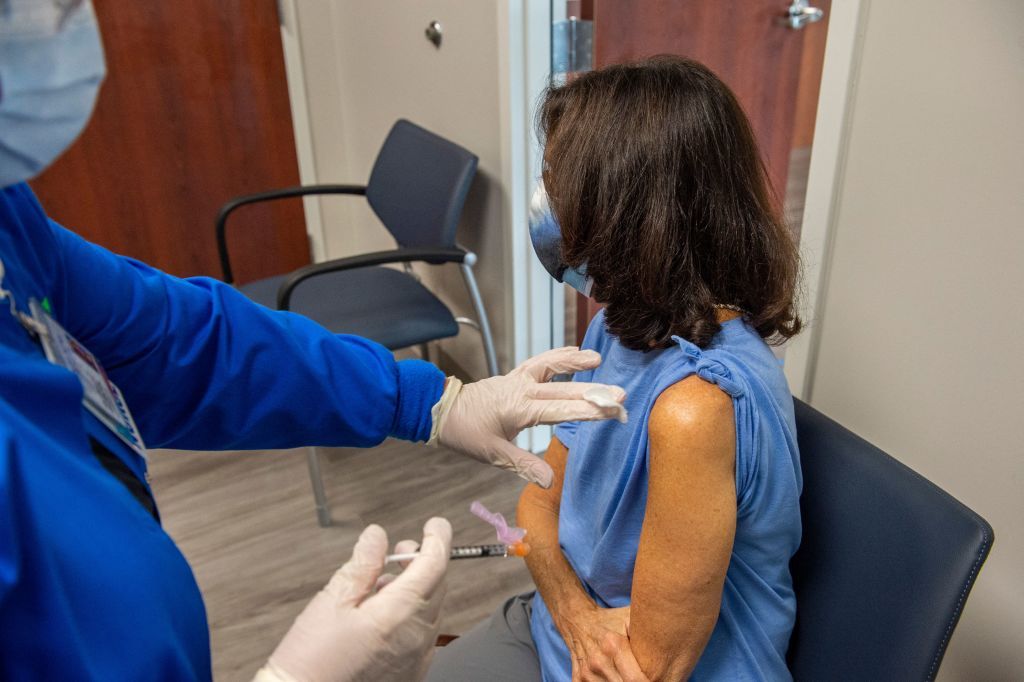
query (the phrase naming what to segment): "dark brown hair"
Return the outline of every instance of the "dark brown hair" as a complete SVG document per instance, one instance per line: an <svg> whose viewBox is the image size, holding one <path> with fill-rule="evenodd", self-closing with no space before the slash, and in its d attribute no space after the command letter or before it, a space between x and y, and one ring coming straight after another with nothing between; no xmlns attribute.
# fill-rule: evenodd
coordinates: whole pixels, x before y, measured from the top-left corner
<svg viewBox="0 0 1024 682"><path fill-rule="evenodd" d="M676 334L704 348L719 330L714 304L732 304L748 311L748 321L762 337L778 343L801 329L794 302L799 265L795 243L780 216L750 125L734 95L709 69L691 60L663 55L637 63L612 66L587 73L546 93L539 112L539 132L546 145L544 179L552 209L562 228L564 262L577 267L585 263L595 299L607 305L606 324L625 346L639 350L667 346Z"/></svg>

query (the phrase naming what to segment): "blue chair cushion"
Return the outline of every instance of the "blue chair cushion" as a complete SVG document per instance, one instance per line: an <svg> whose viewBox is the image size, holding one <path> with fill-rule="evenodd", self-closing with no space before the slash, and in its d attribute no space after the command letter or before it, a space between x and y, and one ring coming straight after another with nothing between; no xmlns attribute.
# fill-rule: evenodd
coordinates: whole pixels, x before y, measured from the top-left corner
<svg viewBox="0 0 1024 682"><path fill-rule="evenodd" d="M458 332L458 325L450 311L441 301L412 277L398 270L382 267L369 267L324 274L306 280L294 288L289 308L312 319L335 333L353 334L371 339L393 350L433 340L455 336ZM239 290L251 299L270 308L276 308L277 292L286 275L260 280L240 286Z"/></svg>

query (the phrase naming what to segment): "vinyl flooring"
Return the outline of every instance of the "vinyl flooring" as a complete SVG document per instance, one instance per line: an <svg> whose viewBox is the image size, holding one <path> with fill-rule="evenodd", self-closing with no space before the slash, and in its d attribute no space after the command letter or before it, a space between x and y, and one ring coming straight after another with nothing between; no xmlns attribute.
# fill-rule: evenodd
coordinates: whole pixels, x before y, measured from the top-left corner
<svg viewBox="0 0 1024 682"><path fill-rule="evenodd" d="M154 451L149 469L165 526L189 560L205 598L210 629L214 675L216 680L248 680L268 657L297 614L349 555L359 531L371 522L384 526L391 541L421 537L422 522L434 514L451 520L456 544L494 543L494 531L469 513L468 507L475 498L512 519L521 484L518 478L453 453L393 440L370 450L321 449L321 465L335 525L325 529L317 525L304 450L214 453ZM487 559L452 563L449 575L441 632L455 634L465 632L508 596L533 588L531 579L520 559Z"/></svg>

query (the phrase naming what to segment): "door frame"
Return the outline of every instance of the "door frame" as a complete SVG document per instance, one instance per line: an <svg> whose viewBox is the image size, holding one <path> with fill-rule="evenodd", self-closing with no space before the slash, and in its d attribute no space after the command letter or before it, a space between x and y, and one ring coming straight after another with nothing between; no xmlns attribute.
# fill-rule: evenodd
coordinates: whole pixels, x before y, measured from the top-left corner
<svg viewBox="0 0 1024 682"><path fill-rule="evenodd" d="M538 353L565 345L564 330L564 286L554 281L535 256L528 235L527 211L536 180L541 172L542 152L534 131L535 108L549 81L551 57L552 2L531 0L504 0L507 9L508 43L508 84L505 90L508 98L509 127L508 172L511 219L508 240L512 264L513 358L516 365ZM537 426L522 433L517 444L534 452L544 452L552 434L551 426Z"/></svg>
<svg viewBox="0 0 1024 682"><path fill-rule="evenodd" d="M286 74L301 185L318 184L311 124L309 117L306 80L297 26L296 0L277 0L277 8L280 26ZM313 195L302 198L312 263L323 262L327 257L325 236L319 199Z"/></svg>
<svg viewBox="0 0 1024 682"><path fill-rule="evenodd" d="M805 330L785 345L784 368L790 388L795 396L806 401L811 401L829 278L840 187L845 168L850 122L867 13L870 0L842 0L831 4L822 76L816 117L800 241L803 285L801 308Z"/></svg>

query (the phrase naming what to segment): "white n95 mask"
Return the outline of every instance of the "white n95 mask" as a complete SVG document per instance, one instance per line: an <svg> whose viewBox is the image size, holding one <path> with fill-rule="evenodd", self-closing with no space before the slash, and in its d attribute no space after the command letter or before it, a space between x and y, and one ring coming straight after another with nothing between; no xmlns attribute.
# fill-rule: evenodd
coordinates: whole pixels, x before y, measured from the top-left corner
<svg viewBox="0 0 1024 682"><path fill-rule="evenodd" d="M586 263L578 268L569 267L562 259L561 251L562 241L561 229L551 209L543 183L539 182L532 196L528 212L531 241L538 258L551 276L557 281L567 284L586 296L590 296L594 280L586 274Z"/></svg>
<svg viewBox="0 0 1024 682"><path fill-rule="evenodd" d="M33 178L69 147L82 131L91 116L100 86L106 74L104 55L94 10L90 0L0 0L0 188Z"/></svg>

